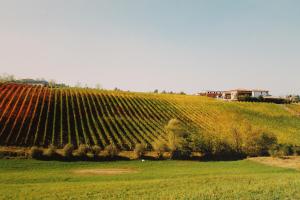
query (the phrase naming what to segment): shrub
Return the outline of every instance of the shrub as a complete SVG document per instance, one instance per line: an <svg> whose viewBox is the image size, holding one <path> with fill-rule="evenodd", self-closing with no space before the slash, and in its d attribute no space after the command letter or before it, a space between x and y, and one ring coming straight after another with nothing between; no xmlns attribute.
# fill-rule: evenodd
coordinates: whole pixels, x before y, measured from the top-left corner
<svg viewBox="0 0 300 200"><path fill-rule="evenodd" d="M25 151L25 150L14 151L6 150L1 150L0 153L0 159L2 158L17 157L27 157L28 155Z"/></svg>
<svg viewBox="0 0 300 200"><path fill-rule="evenodd" d="M282 145L280 149L282 152L283 156L289 156L293 155L294 151L293 153L293 146L288 144L283 144L285 145Z"/></svg>
<svg viewBox="0 0 300 200"><path fill-rule="evenodd" d="M281 151L280 150L278 145L275 146L271 147L273 148L270 148L268 152L270 156L275 157L282 157L283 155Z"/></svg>
<svg viewBox="0 0 300 200"><path fill-rule="evenodd" d="M260 147L261 152L259 152L263 155L267 155L269 153L267 153L269 149L276 145L277 145L277 137L273 134L264 132L263 131L260 135L258 142L258 144Z"/></svg>
<svg viewBox="0 0 300 200"><path fill-rule="evenodd" d="M242 133L243 133L240 127L233 127L231 130L232 138L231 142L232 150L234 150L236 153L241 154L242 154L242 150L243 140Z"/></svg>
<svg viewBox="0 0 300 200"><path fill-rule="evenodd" d="M170 157L171 159L176 160L188 159L190 158L192 153L191 150L185 149L181 150L176 150L171 152Z"/></svg>
<svg viewBox="0 0 300 200"><path fill-rule="evenodd" d="M191 154L189 137L190 135L186 128L179 120L175 119L171 119L165 128L167 133L167 140L166 144L170 153L171 160L172 159L184 159L189 158Z"/></svg>
<svg viewBox="0 0 300 200"><path fill-rule="evenodd" d="M0 151L0 159L5 158L8 154L6 151Z"/></svg>
<svg viewBox="0 0 300 200"><path fill-rule="evenodd" d="M158 139L157 141L156 139L155 143L154 141L152 145L153 149L157 154L158 158L162 158L163 157L163 153L166 152L168 148L167 147L166 143L163 141Z"/></svg>
<svg viewBox="0 0 300 200"><path fill-rule="evenodd" d="M146 145L142 143L138 143L140 144L136 144L134 151L136 158L140 158L144 156L146 149Z"/></svg>
<svg viewBox="0 0 300 200"><path fill-rule="evenodd" d="M195 133L197 134L192 134L191 137L190 148L195 152L199 152L204 155L209 157L210 156L213 154L214 148L216 146L215 142L216 140L217 139L212 137L213 133L203 134L205 133Z"/></svg>
<svg viewBox="0 0 300 200"><path fill-rule="evenodd" d="M97 145L94 145L91 149L91 150L94 155L94 156L98 156L99 155L101 151L101 147Z"/></svg>
<svg viewBox="0 0 300 200"><path fill-rule="evenodd" d="M32 148L31 146L30 153L30 157L35 159L39 159L42 158L43 152L43 150L35 146L33 146Z"/></svg>
<svg viewBox="0 0 300 200"><path fill-rule="evenodd" d="M281 144L274 146L271 148L270 147L269 154L273 157L279 157L290 156L294 154L294 147L292 145L286 144Z"/></svg>
<svg viewBox="0 0 300 200"><path fill-rule="evenodd" d="M119 152L118 148L114 145L113 144L109 144L111 145L106 146L104 150L104 156L107 157L113 158L117 156Z"/></svg>
<svg viewBox="0 0 300 200"><path fill-rule="evenodd" d="M71 158L73 156L74 146L71 144L66 144L63 149L63 156L66 158Z"/></svg>
<svg viewBox="0 0 300 200"><path fill-rule="evenodd" d="M77 151L77 155L80 157L86 157L86 156L89 151L89 147L87 145L83 144L82 144L80 145L79 146Z"/></svg>
<svg viewBox="0 0 300 200"><path fill-rule="evenodd" d="M235 153L235 152L231 146L230 145L230 144L225 141L219 141L215 142L215 143L213 147L213 151L212 153L215 157L226 158L233 157Z"/></svg>
<svg viewBox="0 0 300 200"><path fill-rule="evenodd" d="M247 155L252 156L265 156L269 155L269 150L273 148L273 147L277 145L277 140L276 136L270 133L268 133L260 131L252 131L252 133L247 135L243 146L243 150Z"/></svg>
<svg viewBox="0 0 300 200"><path fill-rule="evenodd" d="M300 156L300 146L294 146L293 149L294 155L299 156Z"/></svg>
<svg viewBox="0 0 300 200"><path fill-rule="evenodd" d="M49 158L53 158L57 157L56 147L52 145L50 145L44 152L44 156L48 157Z"/></svg>

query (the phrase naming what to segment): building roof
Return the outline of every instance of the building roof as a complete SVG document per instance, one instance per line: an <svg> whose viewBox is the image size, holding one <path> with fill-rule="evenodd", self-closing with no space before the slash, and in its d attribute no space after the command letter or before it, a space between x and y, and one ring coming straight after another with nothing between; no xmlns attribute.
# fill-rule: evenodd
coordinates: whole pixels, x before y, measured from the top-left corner
<svg viewBox="0 0 300 200"><path fill-rule="evenodd" d="M256 92L269 92L269 90L258 89L254 89L251 91Z"/></svg>
<svg viewBox="0 0 300 200"><path fill-rule="evenodd" d="M233 91L242 92L270 92L268 90L254 89L249 89L237 88L239 89L235 89L226 91L227 92L235 92Z"/></svg>
<svg viewBox="0 0 300 200"><path fill-rule="evenodd" d="M230 92L238 91L243 92L252 92L252 90L240 88L236 89L234 89L227 91Z"/></svg>
<svg viewBox="0 0 300 200"><path fill-rule="evenodd" d="M204 92L224 92L220 90L204 90L200 92L206 93Z"/></svg>

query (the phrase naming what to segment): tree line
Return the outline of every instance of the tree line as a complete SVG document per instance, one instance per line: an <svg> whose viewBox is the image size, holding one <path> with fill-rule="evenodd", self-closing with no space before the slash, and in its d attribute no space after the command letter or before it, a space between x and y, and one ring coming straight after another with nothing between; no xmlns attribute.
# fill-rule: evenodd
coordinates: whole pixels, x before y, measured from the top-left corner
<svg viewBox="0 0 300 200"><path fill-rule="evenodd" d="M167 158L175 160L185 160L192 159L193 153L198 153L201 155L198 159L205 160L231 160L240 159L248 157L265 156L279 156L300 155L300 147L287 144L279 144L277 137L273 134L260 129L255 128L248 124L237 127L233 127L231 131L232 137L220 139L212 135L190 130L182 123L176 119L171 119L165 127L166 133L165 139L159 138L152 143L152 147L150 148L145 144L141 143L137 143L133 151L136 159L150 158L146 156L146 152L150 150L156 153L155 159L163 159ZM76 151L72 144L68 144L62 149L62 153L59 155L55 147L51 145L48 149L44 150L37 147L31 147L30 156L37 159L44 158L48 158L48 159L61 157L66 160L72 160L77 159L81 160L88 159L99 159L101 158L105 160L118 159L120 150L113 144L108 145L103 149L97 145L90 147L84 144L80 145Z"/></svg>

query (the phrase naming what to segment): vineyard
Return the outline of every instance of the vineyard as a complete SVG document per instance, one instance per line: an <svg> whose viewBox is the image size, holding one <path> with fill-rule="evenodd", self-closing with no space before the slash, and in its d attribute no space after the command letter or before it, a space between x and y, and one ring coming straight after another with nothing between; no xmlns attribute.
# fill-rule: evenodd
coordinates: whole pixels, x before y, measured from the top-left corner
<svg viewBox="0 0 300 200"><path fill-rule="evenodd" d="M261 127L276 134L280 142L300 144L300 118L283 107L275 104L255 103L236 103L224 102L204 97L180 95L140 93L73 88L54 88L21 84L1 84L0 89L0 145L7 146L42 146L46 147L51 144L61 147L68 143L72 143L76 146L83 144L105 146L111 143L124 150L132 150L137 143L144 143L150 145L156 139L164 140L165 136L164 127L170 119L176 118L183 122L186 126L194 130L206 132L217 137L230 137L230 128L237 124L250 123L254 126ZM296 104L288 109L300 110Z"/></svg>

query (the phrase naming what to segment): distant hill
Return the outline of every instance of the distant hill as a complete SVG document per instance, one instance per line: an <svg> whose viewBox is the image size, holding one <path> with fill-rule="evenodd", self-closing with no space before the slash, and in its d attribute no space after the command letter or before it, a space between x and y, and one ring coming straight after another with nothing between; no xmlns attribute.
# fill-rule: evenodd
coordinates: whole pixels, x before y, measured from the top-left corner
<svg viewBox="0 0 300 200"><path fill-rule="evenodd" d="M228 102L196 96L168 94L136 93L117 91L110 91L91 89L67 88L54 88L37 85L7 83L0 85L0 145L23 146L46 146L53 144L60 147L67 143L72 143L77 146L82 143L92 145L97 144L102 147L112 143L125 150L133 149L135 144L143 142L150 145L154 140L158 138L163 140L165 136L164 127L170 119L177 118L193 131L205 132L213 137L227 138L229 141L232 137L232 127L248 124L276 134L280 143L300 144L300 118L298 114L300 110L298 105L279 105L263 103Z"/></svg>

